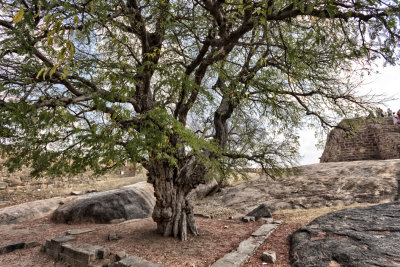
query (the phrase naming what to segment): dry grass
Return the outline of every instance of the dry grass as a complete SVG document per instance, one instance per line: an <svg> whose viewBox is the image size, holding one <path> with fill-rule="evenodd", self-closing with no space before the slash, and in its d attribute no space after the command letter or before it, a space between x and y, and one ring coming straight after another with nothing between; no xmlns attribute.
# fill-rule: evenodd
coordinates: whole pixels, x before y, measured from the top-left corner
<svg viewBox="0 0 400 267"><path fill-rule="evenodd" d="M348 206L336 206L320 208L312 209L304 209L284 210L278 211L274 213L283 219L285 223L297 223L303 225L307 224L318 217L331 212L344 209L363 207L374 205L377 203L373 204L356 204Z"/></svg>

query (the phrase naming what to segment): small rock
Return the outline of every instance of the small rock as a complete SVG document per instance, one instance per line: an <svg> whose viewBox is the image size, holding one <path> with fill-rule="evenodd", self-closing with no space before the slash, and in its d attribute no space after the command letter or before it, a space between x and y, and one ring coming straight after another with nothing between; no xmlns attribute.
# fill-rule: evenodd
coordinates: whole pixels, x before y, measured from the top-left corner
<svg viewBox="0 0 400 267"><path fill-rule="evenodd" d="M3 181L7 183L9 187L13 187L18 186L23 184L20 178L10 178L6 179Z"/></svg>
<svg viewBox="0 0 400 267"><path fill-rule="evenodd" d="M64 205L66 203L64 201L60 201L59 204L60 205Z"/></svg>
<svg viewBox="0 0 400 267"><path fill-rule="evenodd" d="M262 255L262 260L265 262L274 264L276 260L276 253L272 251L264 251Z"/></svg>
<svg viewBox="0 0 400 267"><path fill-rule="evenodd" d="M80 195L83 193L80 191L73 191L69 194L74 195Z"/></svg>
<svg viewBox="0 0 400 267"><path fill-rule="evenodd" d="M226 225L222 227L225 229L227 229L230 228Z"/></svg>
<svg viewBox="0 0 400 267"><path fill-rule="evenodd" d="M243 218L242 216L242 221L247 222L253 221L254 222L255 221L255 217L251 216L244 216Z"/></svg>
<svg viewBox="0 0 400 267"><path fill-rule="evenodd" d="M85 192L87 193L91 193L98 192L98 190L94 189L90 189Z"/></svg>
<svg viewBox="0 0 400 267"><path fill-rule="evenodd" d="M264 224L269 224L274 222L273 218L260 218L260 220L258 221L260 221Z"/></svg>
<svg viewBox="0 0 400 267"><path fill-rule="evenodd" d="M118 261L119 261L127 257L127 255L125 251L120 251L118 252L117 252L115 256L117 262Z"/></svg>
<svg viewBox="0 0 400 267"><path fill-rule="evenodd" d="M109 241L118 240L118 236L116 232L111 231L110 233L109 231L108 239Z"/></svg>
<svg viewBox="0 0 400 267"><path fill-rule="evenodd" d="M32 180L31 177L27 176L23 176L22 178L21 176L21 181L26 182L30 182Z"/></svg>
<svg viewBox="0 0 400 267"><path fill-rule="evenodd" d="M102 248L98 250L97 251L97 258L100 259L104 259L110 255L110 250L107 248Z"/></svg>
<svg viewBox="0 0 400 267"><path fill-rule="evenodd" d="M235 218L233 216L228 216L230 217L227 219L232 220Z"/></svg>
<svg viewBox="0 0 400 267"><path fill-rule="evenodd" d="M4 190L7 189L8 185L6 182L0 182L0 190Z"/></svg>
<svg viewBox="0 0 400 267"><path fill-rule="evenodd" d="M31 242L26 242L24 248L27 249L39 246L41 245L39 242L35 241L29 241Z"/></svg>
<svg viewBox="0 0 400 267"><path fill-rule="evenodd" d="M213 217L211 215L199 213L194 213L194 217L195 216L206 218L210 219Z"/></svg>
<svg viewBox="0 0 400 267"><path fill-rule="evenodd" d="M112 224L116 224L126 221L126 219L122 218L118 218L120 219L114 219L109 222Z"/></svg>
<svg viewBox="0 0 400 267"><path fill-rule="evenodd" d="M251 217L251 216L256 218L254 219L257 221L261 218L272 218L272 216L269 210L265 204L262 204L247 214L245 215Z"/></svg>
<svg viewBox="0 0 400 267"><path fill-rule="evenodd" d="M34 227L48 227L51 225L49 224L38 224Z"/></svg>
<svg viewBox="0 0 400 267"><path fill-rule="evenodd" d="M282 224L283 221L281 220L274 220L273 223L276 224Z"/></svg>

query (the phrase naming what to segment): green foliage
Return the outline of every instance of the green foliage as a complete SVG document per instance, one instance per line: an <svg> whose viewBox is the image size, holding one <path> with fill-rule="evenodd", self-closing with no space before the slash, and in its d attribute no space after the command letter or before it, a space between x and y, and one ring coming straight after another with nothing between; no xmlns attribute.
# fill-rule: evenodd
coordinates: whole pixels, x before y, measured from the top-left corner
<svg viewBox="0 0 400 267"><path fill-rule="evenodd" d="M399 3L395 1L363 1L351 2L298 0L288 1L188 1L184 0L90 1L55 1L51 0L21 1L1 1L0 26L0 141L2 155L8 159L5 164L11 171L27 165L34 167L33 175L40 175L45 172L54 175L76 174L89 168L98 173L123 165L127 161L146 164L164 161L179 170L194 157L214 174L226 175L246 167L261 166L273 175L281 173L281 168L295 162L298 143L297 130L303 127L306 115L312 118L306 122L331 127L344 117L371 109L373 102L355 93L359 75L356 71L359 66L368 69L373 60L380 58L393 65L398 60L399 24Z"/></svg>

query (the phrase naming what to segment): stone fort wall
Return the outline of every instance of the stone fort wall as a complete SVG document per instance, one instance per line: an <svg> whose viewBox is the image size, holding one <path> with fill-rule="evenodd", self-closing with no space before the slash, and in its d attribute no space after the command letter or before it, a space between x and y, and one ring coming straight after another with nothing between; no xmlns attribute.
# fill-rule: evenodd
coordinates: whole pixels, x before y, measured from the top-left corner
<svg viewBox="0 0 400 267"><path fill-rule="evenodd" d="M388 159L393 159L400 158L400 129L399 125L394 125L392 117L377 119L378 118L371 119L360 118L343 120L339 125L352 129L349 133L348 133L341 129L336 128L331 131L328 136L324 151L320 159L320 162L333 162L346 161Z"/></svg>

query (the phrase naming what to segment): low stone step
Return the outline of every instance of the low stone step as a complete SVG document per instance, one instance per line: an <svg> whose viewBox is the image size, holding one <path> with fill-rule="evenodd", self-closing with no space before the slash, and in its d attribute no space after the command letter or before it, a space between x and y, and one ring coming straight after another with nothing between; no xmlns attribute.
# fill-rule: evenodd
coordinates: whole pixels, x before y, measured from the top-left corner
<svg viewBox="0 0 400 267"><path fill-rule="evenodd" d="M110 250L100 246L76 242L75 237L68 235L47 240L42 247L42 251L48 254L57 260L62 260L72 267L101 267L105 266L110 267L168 267L162 264L149 262L136 256L127 257L123 259L116 257L117 263L110 259Z"/></svg>
<svg viewBox="0 0 400 267"><path fill-rule="evenodd" d="M75 240L75 237L71 236L64 236L60 237L54 238L50 240L46 240L44 245L42 247L42 251L51 256L57 260L59 259L59 255L62 250L62 245L65 243L70 242Z"/></svg>
<svg viewBox="0 0 400 267"><path fill-rule="evenodd" d="M59 255L60 259L71 265L71 267L86 267L92 262L99 258L98 254L105 254L99 251L104 251L105 248L100 246L83 243L83 244L74 243L70 244L62 244L62 249ZM109 255L109 251L107 248L108 252L107 256Z"/></svg>
<svg viewBox="0 0 400 267"><path fill-rule="evenodd" d="M240 267L244 265L247 261L255 252L258 248L268 237L276 228L280 225L281 221L270 224L264 224L257 230L247 239L241 242L236 250L227 254L223 257L210 266L212 267Z"/></svg>
<svg viewBox="0 0 400 267"><path fill-rule="evenodd" d="M57 260L62 260L69 264L72 267L87 267L91 265L96 261L97 261L95 266L97 266L101 260L101 266L106 262L108 263L112 261L106 259L110 254L110 250L106 248L100 246L83 243L73 242L76 240L74 236L69 235L51 239L46 241L41 250L51 256Z"/></svg>
<svg viewBox="0 0 400 267"><path fill-rule="evenodd" d="M130 256L110 265L112 267L167 267L166 265L158 263L152 263L145 260L139 257L135 256Z"/></svg>

